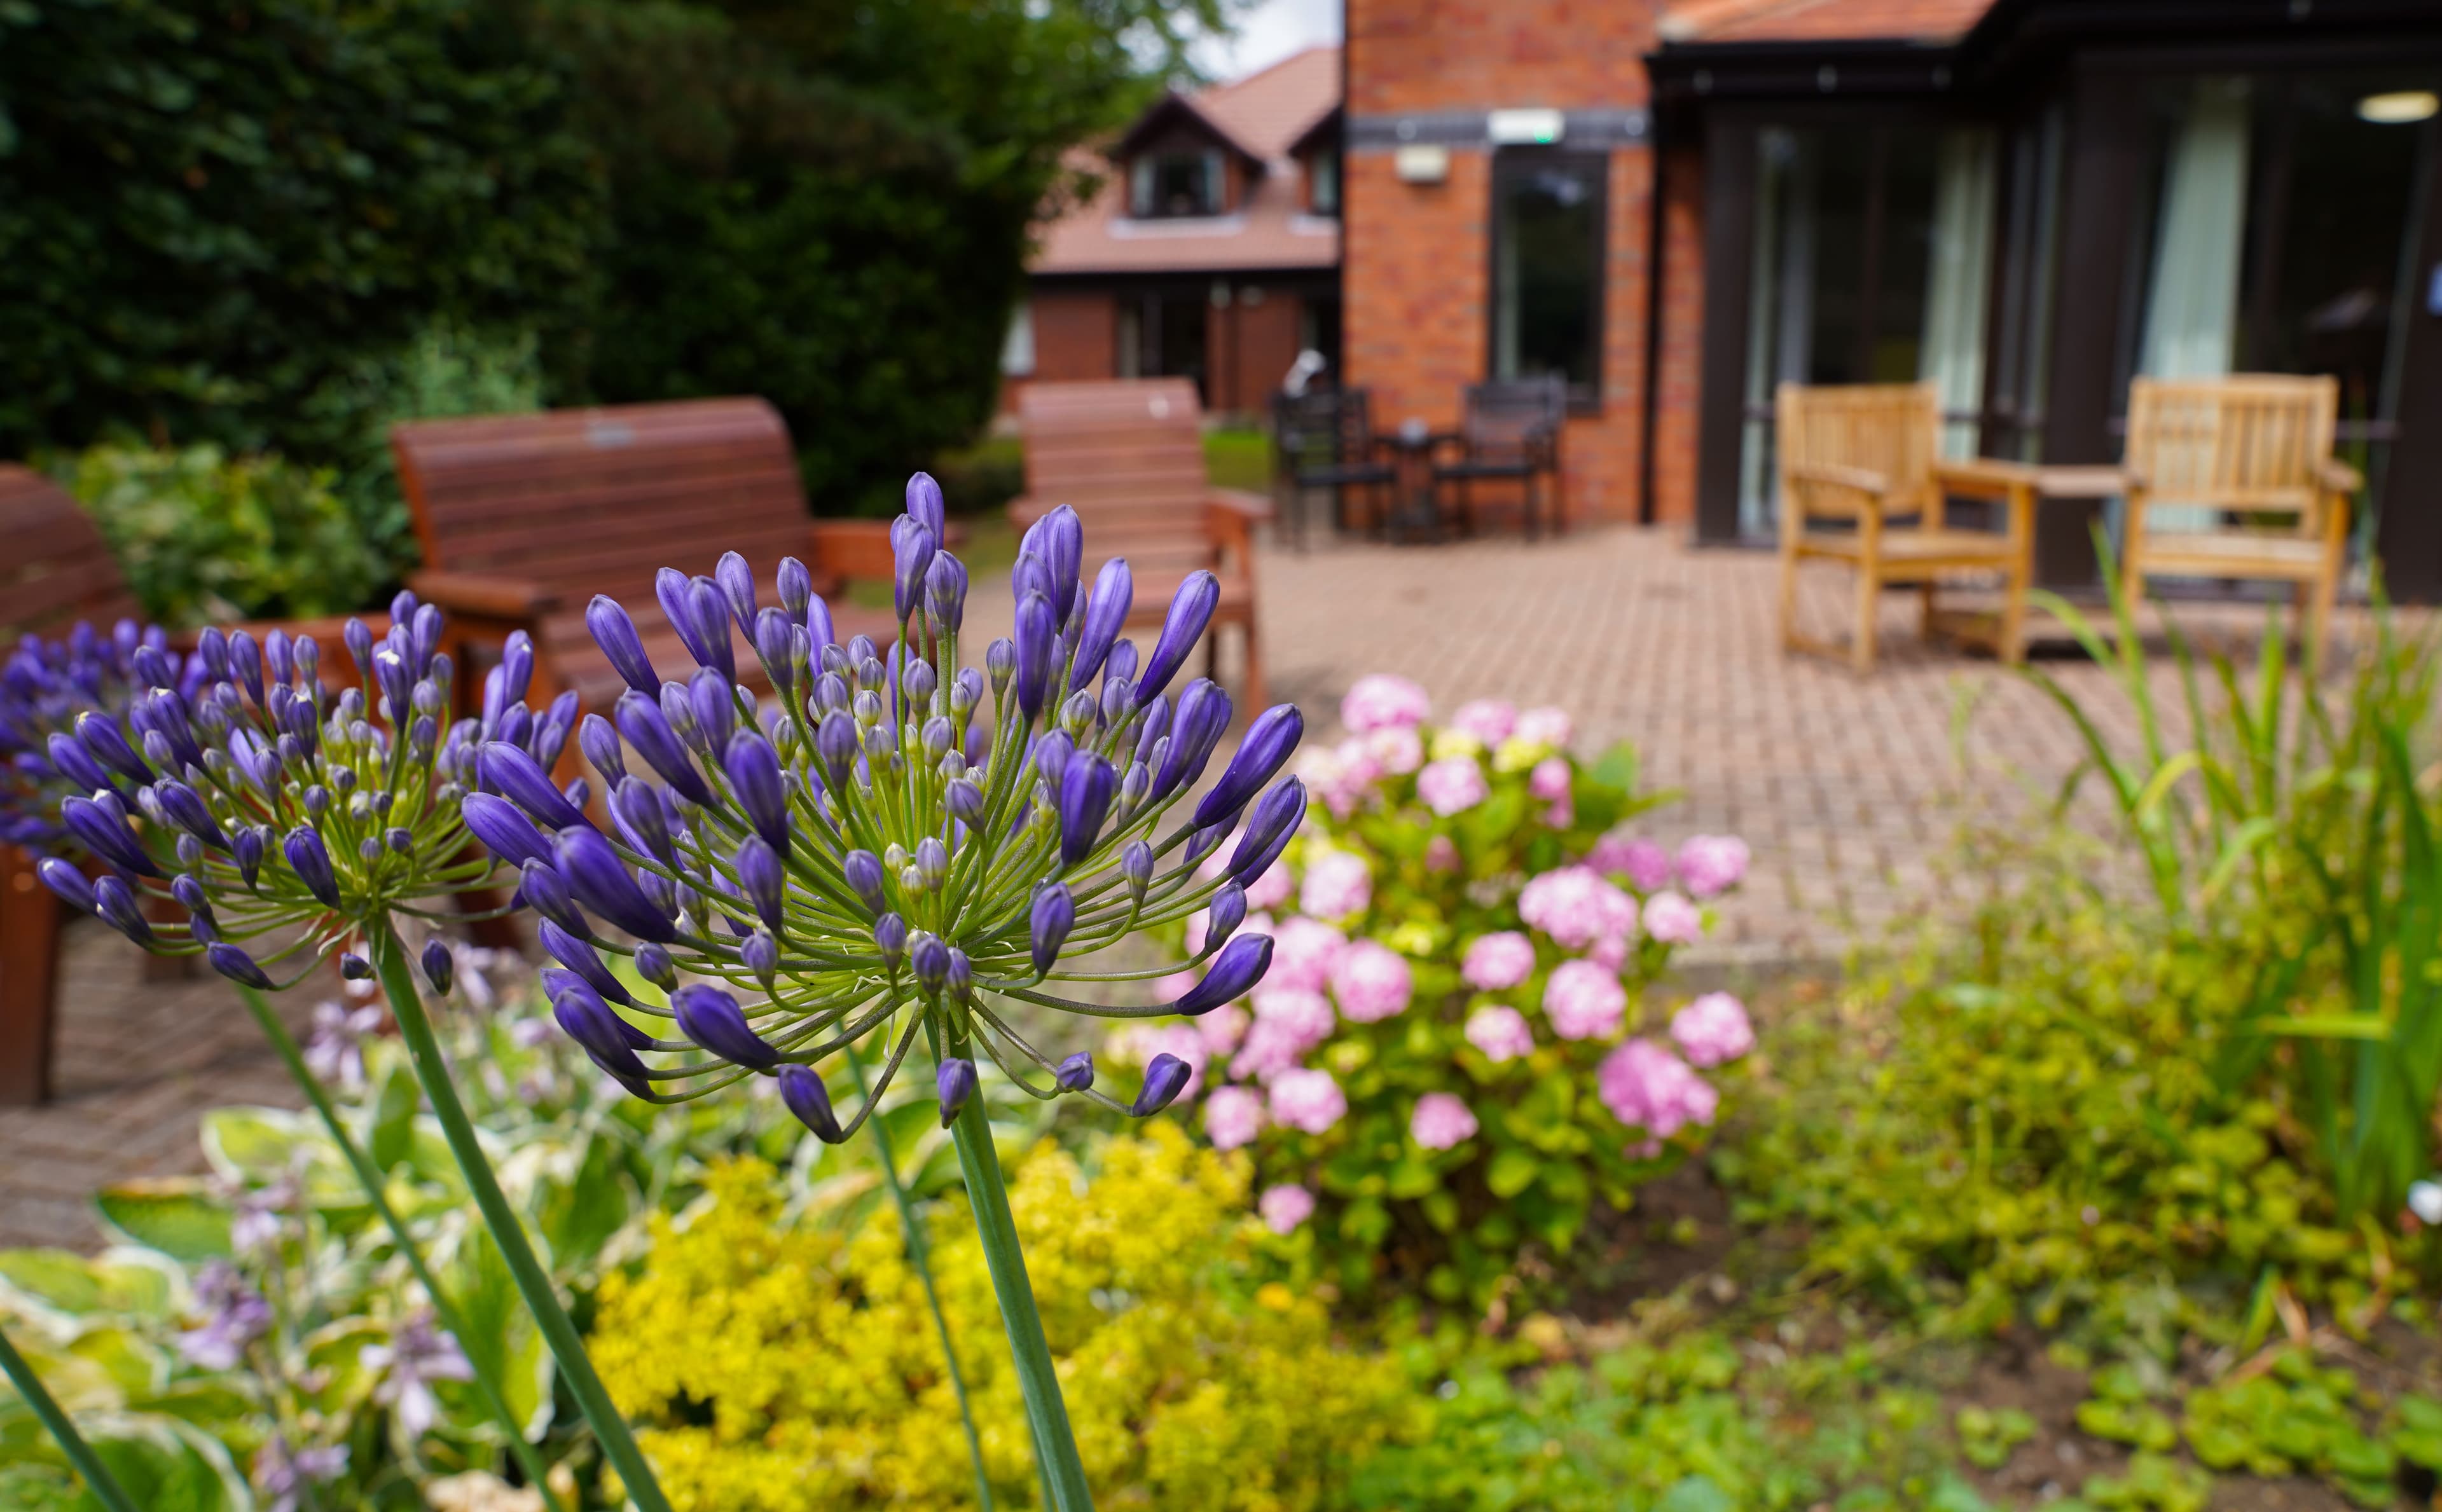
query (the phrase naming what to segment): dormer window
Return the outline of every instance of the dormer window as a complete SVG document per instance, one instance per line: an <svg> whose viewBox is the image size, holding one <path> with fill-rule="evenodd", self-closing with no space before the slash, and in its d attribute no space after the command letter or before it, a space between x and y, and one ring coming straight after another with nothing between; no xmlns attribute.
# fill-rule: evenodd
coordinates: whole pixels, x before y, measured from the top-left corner
<svg viewBox="0 0 2442 1512"><path fill-rule="evenodd" d="M1327 149L1315 152L1307 160L1307 209L1314 215L1337 217L1340 210L1340 159L1338 151Z"/></svg>
<svg viewBox="0 0 2442 1512"><path fill-rule="evenodd" d="M1224 209L1225 173L1222 154L1217 150L1147 153L1135 158L1131 166L1131 215L1145 219L1220 215Z"/></svg>

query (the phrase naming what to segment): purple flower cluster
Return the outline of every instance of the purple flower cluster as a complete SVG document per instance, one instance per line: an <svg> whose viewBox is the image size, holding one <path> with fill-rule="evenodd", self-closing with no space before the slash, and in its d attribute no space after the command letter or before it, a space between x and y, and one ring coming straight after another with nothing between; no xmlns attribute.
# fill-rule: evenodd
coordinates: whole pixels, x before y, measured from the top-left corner
<svg viewBox="0 0 2442 1512"><path fill-rule="evenodd" d="M825 1139L846 1139L871 1110L920 1035L928 1039L945 1123L973 1096L978 1050L1037 1097L1077 1094L1142 1117L1178 1096L1198 1067L1178 1054L1153 1055L1139 1095L1124 1104L1097 1091L1089 1055L1053 1062L1018 1030L1009 1002L1131 1018L1211 1013L1265 979L1273 941L1249 927L1247 887L1269 872L1306 811L1304 786L1281 773L1303 727L1289 704L1258 715L1217 779L1191 799L1233 715L1230 697L1209 680L1178 681L1217 604L1217 581L1197 572L1179 584L1150 651L1121 636L1135 604L1130 564L1115 557L1087 578L1078 517L1057 508L1028 530L1011 574L1015 628L969 666L958 656L969 573L949 550L939 486L919 473L892 527L898 639L841 638L807 568L786 558L767 579L733 552L706 577L664 570L655 596L695 667L665 679L625 606L598 596L586 612L591 633L629 685L611 712L586 717L578 744L608 785L607 821L597 823L506 745L479 748L486 792L466 799L468 828L520 876L556 967L544 974L557 1021L606 1071L641 1098L677 1102L758 1074L775 1077L785 1104ZM1189 975L1157 1003L1117 1007L1052 990L1066 981L1153 982L1181 969L1084 972L1074 957L1195 913L1204 919ZM817 1064L871 1036L884 1069L854 1117L841 1118ZM629 956L632 975L611 972L603 953ZM745 684L755 670L772 691L759 701Z"/></svg>
<svg viewBox="0 0 2442 1512"><path fill-rule="evenodd" d="M121 744L129 741L124 717L142 685L135 664L138 650L146 651L148 666L191 678L200 665L170 654L164 631L122 619L106 634L81 621L60 641L27 635L0 665L0 843L48 850L67 839L58 812L61 800L89 790L71 771L64 770L49 753L52 737L73 737L79 719L92 713L117 725Z"/></svg>

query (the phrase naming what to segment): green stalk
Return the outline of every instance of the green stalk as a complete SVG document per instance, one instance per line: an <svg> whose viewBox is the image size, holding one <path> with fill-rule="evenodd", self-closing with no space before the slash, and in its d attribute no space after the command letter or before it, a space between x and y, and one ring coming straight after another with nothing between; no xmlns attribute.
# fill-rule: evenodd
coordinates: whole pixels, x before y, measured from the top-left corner
<svg viewBox="0 0 2442 1512"><path fill-rule="evenodd" d="M928 1245L895 1163L895 1153L879 1111L868 1120L880 1157L884 1177L901 1215L907 1255L922 1287L939 1340L969 1448L981 1512L993 1512L993 1506L986 1467L965 1385L929 1266ZM861 1100L867 1094L865 1068L854 1044L846 1047L847 1058L854 1075Z"/></svg>
<svg viewBox="0 0 2442 1512"><path fill-rule="evenodd" d="M240 996L321 1120L424 1290L441 1325L464 1344L472 1339L455 1306L429 1269L404 1221L386 1198L383 1177L347 1130L330 1098L304 1061L293 1036L260 991L236 983ZM547 1468L510 1411L488 1366L475 1366L475 1384L489 1412L507 1434L510 1451L551 1512L561 1512L559 1501L546 1484Z"/></svg>
<svg viewBox="0 0 2442 1512"><path fill-rule="evenodd" d="M94 1495L112 1512L137 1512L136 1506L11 1341L4 1329L0 1329L0 1369L52 1435Z"/></svg>
<svg viewBox="0 0 2442 1512"><path fill-rule="evenodd" d="M643 1512L672 1512L639 1446L595 1372L574 1325L559 1302L550 1275L539 1263L512 1207L501 1191L460 1100L409 968L406 949L386 918L371 922L366 933L374 962L421 1084L488 1229L574 1395L631 1501Z"/></svg>
<svg viewBox="0 0 2442 1512"><path fill-rule="evenodd" d="M1034 1435L1038 1457L1057 1512L1092 1512L1092 1503L1018 1241L981 1095L970 1096L952 1127L978 1231L1008 1335L1015 1369Z"/></svg>

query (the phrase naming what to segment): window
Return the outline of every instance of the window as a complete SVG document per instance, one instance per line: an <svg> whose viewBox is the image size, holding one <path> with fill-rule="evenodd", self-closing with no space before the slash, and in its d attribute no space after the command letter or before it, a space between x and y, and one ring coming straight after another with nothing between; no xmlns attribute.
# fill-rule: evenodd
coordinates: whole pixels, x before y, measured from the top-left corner
<svg viewBox="0 0 2442 1512"><path fill-rule="evenodd" d="M1020 376L1031 374L1035 364L1035 340L1030 302L1022 301L1014 308L1005 337L1001 355L1000 370L1004 375Z"/></svg>
<svg viewBox="0 0 2442 1512"><path fill-rule="evenodd" d="M1339 212L1340 159L1337 151L1317 151L1308 160L1308 210L1317 216L1337 216Z"/></svg>
<svg viewBox="0 0 2442 1512"><path fill-rule="evenodd" d="M1217 215L1223 211L1224 173L1221 154L1216 150L1197 153L1166 153L1139 156L1131 166L1131 213L1139 219Z"/></svg>
<svg viewBox="0 0 2442 1512"><path fill-rule="evenodd" d="M1495 161L1492 238L1493 256L1490 374L1496 380L1530 379L1557 373L1566 377L1573 402L1591 405L1598 396L1604 255L1606 155L1540 152L1503 152Z"/></svg>

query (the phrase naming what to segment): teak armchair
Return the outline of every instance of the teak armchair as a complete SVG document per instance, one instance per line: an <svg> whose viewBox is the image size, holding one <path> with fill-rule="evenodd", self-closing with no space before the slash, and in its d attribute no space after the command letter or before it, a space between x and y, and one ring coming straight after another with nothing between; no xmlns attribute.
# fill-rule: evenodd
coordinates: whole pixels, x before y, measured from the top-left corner
<svg viewBox="0 0 2442 1512"><path fill-rule="evenodd" d="M1776 420L1781 509L1779 618L1784 647L1850 658L1857 672L1870 672L1875 659L1879 595L1886 583L1921 584L1925 635L1946 634L1986 645L2007 664L2021 661L2035 491L2033 468L1995 460L1949 461L1939 457L1941 420L1938 392L1930 385L1814 387L1782 384L1776 394ZM1845 563L1855 571L1856 595L1853 637L1847 647L1803 636L1795 627L1796 569L1809 558ZM1961 614L1938 605L1938 575L1967 571L1997 574L2004 592L1998 615ZM2006 507L2002 531L1959 529L1947 523L1946 501L1953 496L2000 501Z"/></svg>
<svg viewBox="0 0 2442 1512"><path fill-rule="evenodd" d="M1246 671L1242 712L1264 708L1264 672L1257 619L1250 527L1272 514L1270 501L1258 495L1211 485L1202 443L1200 410L1193 384L1181 378L1123 381L1030 384L1019 398L1028 494L1009 506L1011 519L1022 529L1062 503L1077 510L1093 557L1124 556L1130 562L1135 590L1129 628L1159 627L1181 582L1198 568L1213 572L1221 589L1212 632L1235 624L1244 639Z"/></svg>
<svg viewBox="0 0 2442 1512"><path fill-rule="evenodd" d="M2307 647L2322 647L2345 559L2350 498L2362 482L2356 470L2333 456L2339 390L2335 378L2250 374L2212 380L2132 380L2125 455L2129 483L2122 572L2130 599L2140 598L2149 576L2188 576L2291 582L2306 623ZM2200 528L2183 526L2158 514L2185 506L2208 509L2212 519Z"/></svg>

